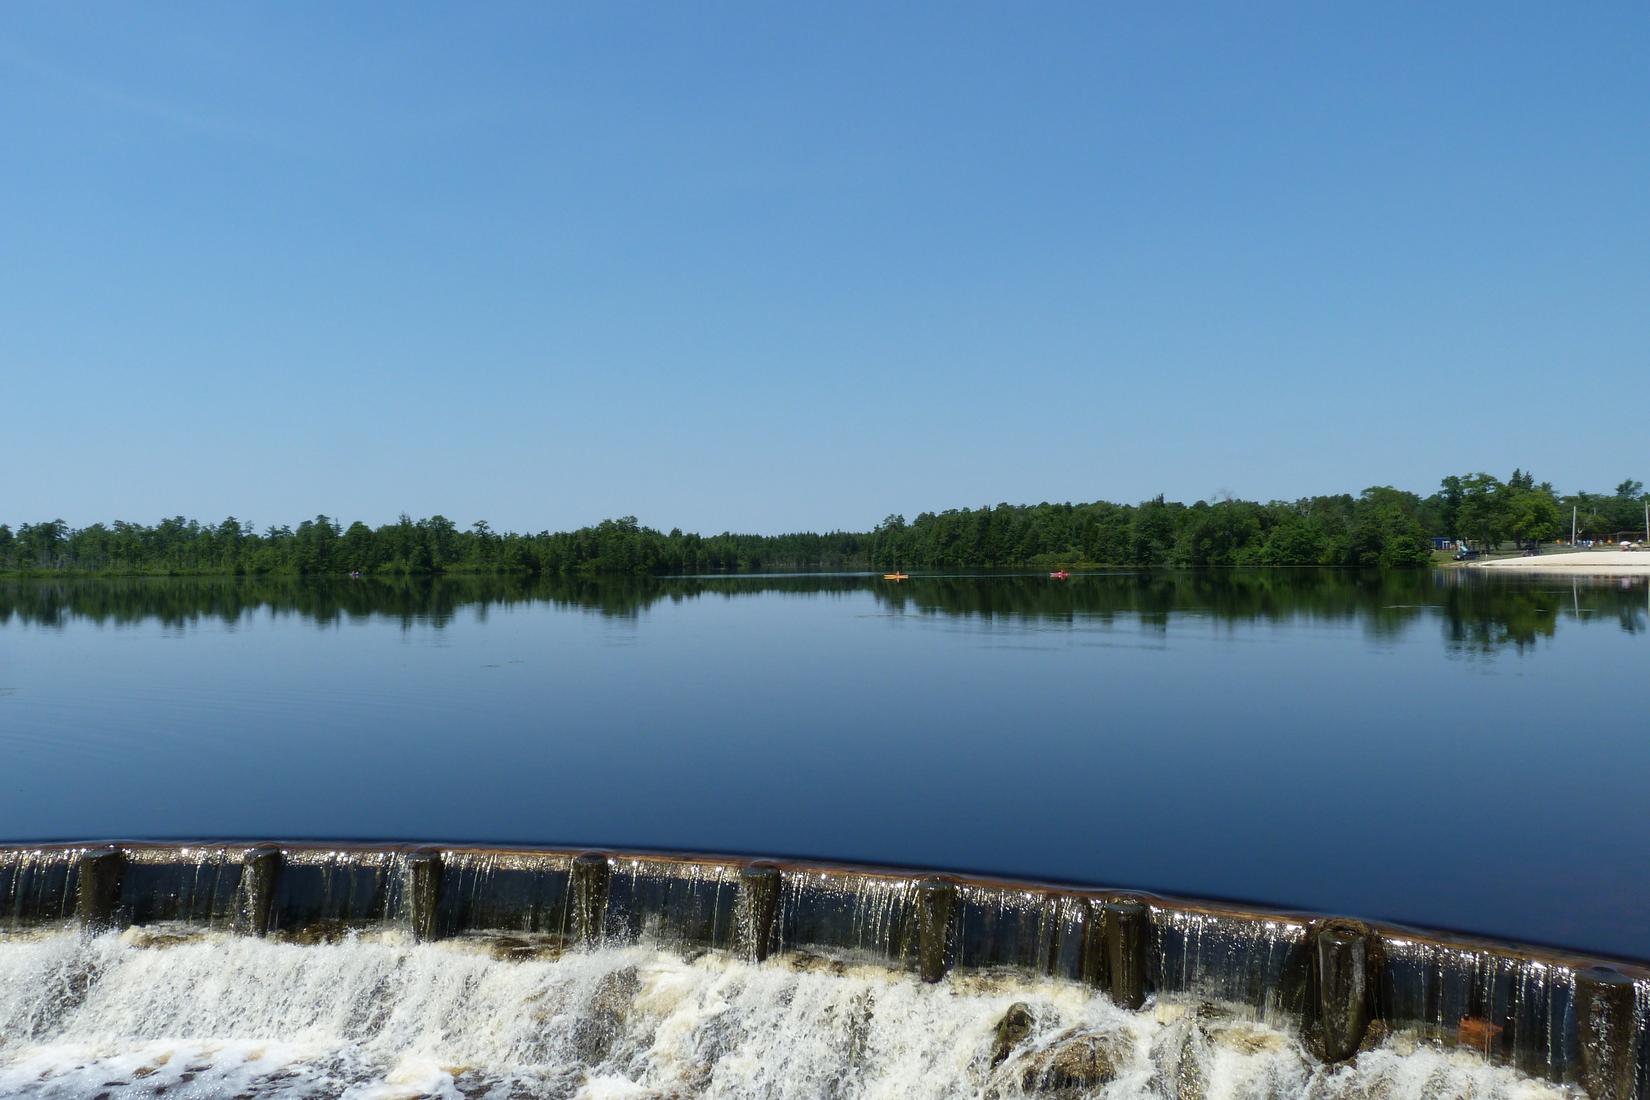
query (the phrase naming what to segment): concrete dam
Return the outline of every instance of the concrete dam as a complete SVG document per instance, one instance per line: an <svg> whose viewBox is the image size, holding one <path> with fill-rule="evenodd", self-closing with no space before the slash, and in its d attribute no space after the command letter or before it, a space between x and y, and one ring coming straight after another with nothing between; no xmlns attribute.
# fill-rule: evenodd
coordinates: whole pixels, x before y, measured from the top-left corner
<svg viewBox="0 0 1650 1100"><path fill-rule="evenodd" d="M1650 970L1638 964L1352 920L1095 889L831 864L672 854L444 846L218 842L0 847L0 1096L488 1097L992 1097L1313 1098L1590 1096L1600 1100L1650 1099Z"/></svg>

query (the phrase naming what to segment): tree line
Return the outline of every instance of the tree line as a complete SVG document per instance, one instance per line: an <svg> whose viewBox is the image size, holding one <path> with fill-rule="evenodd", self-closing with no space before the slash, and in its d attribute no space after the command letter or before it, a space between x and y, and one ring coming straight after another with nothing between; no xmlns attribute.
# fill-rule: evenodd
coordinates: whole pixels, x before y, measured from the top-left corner
<svg viewBox="0 0 1650 1100"><path fill-rule="evenodd" d="M1506 481L1483 472L1446 477L1429 497L1386 486L1345 494L1262 503L1230 499L1186 504L1157 498L1133 505L1106 502L1005 504L888 517L869 531L766 535L662 532L625 516L568 532L500 533L481 520L464 529L442 515L375 526L320 515L296 525L264 528L231 516L214 525L174 516L151 525L122 521L72 529L60 519L0 528L0 572L186 575L287 575L503 573L556 576L653 575L801 569L967 569L1119 566L1133 568L1251 566L1416 567L1431 561L1433 538L1466 539L1484 546L1567 537L1573 509L1581 536L1607 540L1643 527L1644 484L1626 479L1611 493L1561 494L1518 469Z"/></svg>

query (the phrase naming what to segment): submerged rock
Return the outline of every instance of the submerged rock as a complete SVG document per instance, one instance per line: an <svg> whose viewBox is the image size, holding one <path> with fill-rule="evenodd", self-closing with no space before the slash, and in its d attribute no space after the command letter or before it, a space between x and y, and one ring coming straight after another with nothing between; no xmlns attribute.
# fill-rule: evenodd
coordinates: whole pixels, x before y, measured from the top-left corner
<svg viewBox="0 0 1650 1100"><path fill-rule="evenodd" d="M1204 1067L1208 1060L1209 1038L1197 1008L1185 1013L1156 1046L1153 1055L1157 1077L1163 1083L1164 1091L1177 1100L1203 1100L1209 1089Z"/></svg>
<svg viewBox="0 0 1650 1100"><path fill-rule="evenodd" d="M1207 1034L1212 1043L1246 1056L1282 1052L1289 1049L1291 1044L1289 1039L1277 1031L1239 1023L1212 1029Z"/></svg>
<svg viewBox="0 0 1650 1100"><path fill-rule="evenodd" d="M871 1037L875 1000L868 990L854 997L847 1026L848 1034L847 1063L850 1070L857 1069L864 1060Z"/></svg>
<svg viewBox="0 0 1650 1100"><path fill-rule="evenodd" d="M1029 1052L1005 1063L1005 1071L1023 1092L1054 1097L1075 1097L1115 1079L1119 1068L1128 1058L1123 1037L1103 1032L1069 1032L1056 1038L1049 1046Z"/></svg>
<svg viewBox="0 0 1650 1100"><path fill-rule="evenodd" d="M827 973L841 977L847 973L848 967L845 961L806 951L794 951L783 956L784 963L794 970L806 973Z"/></svg>
<svg viewBox="0 0 1650 1100"><path fill-rule="evenodd" d="M502 961L551 960L559 958L565 949L564 943L558 938L539 936L535 937L521 936L499 936L487 942L487 951L492 958Z"/></svg>
<svg viewBox="0 0 1650 1100"><path fill-rule="evenodd" d="M274 937L279 940L308 946L339 943L351 934L352 929L342 920L323 920L309 923L290 930L283 930Z"/></svg>
<svg viewBox="0 0 1650 1100"><path fill-rule="evenodd" d="M148 949L163 949L188 944L202 942L206 939L206 934L202 931L163 926L147 927L136 927L128 929L122 934L122 942L132 947Z"/></svg>
<svg viewBox="0 0 1650 1100"><path fill-rule="evenodd" d="M574 1050L587 1065L596 1065L604 1060L620 1032L641 985L637 966L630 965L604 975L573 1028L572 1043Z"/></svg>
<svg viewBox="0 0 1650 1100"><path fill-rule="evenodd" d="M1017 1002L1010 1007L996 1026L990 1066L995 1068L1008 1058L1010 1053L1030 1036L1034 1025L1034 1019L1028 1006L1023 1002Z"/></svg>
<svg viewBox="0 0 1650 1100"><path fill-rule="evenodd" d="M1204 1002L1194 1004L1159 1005L1154 1018L1166 1028L1153 1039L1151 1055L1154 1073L1153 1089L1174 1100L1203 1100L1211 1096L1233 1095L1233 1076L1242 1081L1235 1094L1255 1100L1296 1100L1314 1069L1297 1038L1244 1017L1236 1005Z"/></svg>

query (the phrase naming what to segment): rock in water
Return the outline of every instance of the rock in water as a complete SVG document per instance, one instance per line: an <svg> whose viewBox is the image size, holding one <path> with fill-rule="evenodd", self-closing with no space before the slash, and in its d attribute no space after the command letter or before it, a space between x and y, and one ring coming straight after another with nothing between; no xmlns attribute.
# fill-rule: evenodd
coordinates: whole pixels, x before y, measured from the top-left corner
<svg viewBox="0 0 1650 1100"><path fill-rule="evenodd" d="M1057 1096L1074 1095L1112 1081L1117 1075L1117 1067L1122 1058L1115 1038L1100 1032L1067 1033L1043 1050L1027 1055L1016 1071L1020 1086L1025 1092Z"/></svg>
<svg viewBox="0 0 1650 1100"><path fill-rule="evenodd" d="M602 1062L618 1036L641 984L637 968L631 965L604 975L581 1016L574 1025L572 1040L575 1049L587 1065L596 1065Z"/></svg>
<svg viewBox="0 0 1650 1100"><path fill-rule="evenodd" d="M1030 1036L1034 1025L1034 1020L1029 1008L1024 1002L1017 1002L1009 1008L996 1027L990 1067L995 1068L1007 1059L1012 1050Z"/></svg>

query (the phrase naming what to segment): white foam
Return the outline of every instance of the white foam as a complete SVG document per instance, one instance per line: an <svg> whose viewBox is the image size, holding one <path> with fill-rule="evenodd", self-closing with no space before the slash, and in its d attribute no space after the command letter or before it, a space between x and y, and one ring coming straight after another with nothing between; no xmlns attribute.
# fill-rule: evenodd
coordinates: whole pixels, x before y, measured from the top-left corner
<svg viewBox="0 0 1650 1100"><path fill-rule="evenodd" d="M298 946L236 936L195 936L161 947L152 931L85 938L71 933L0 937L0 1095L8 1097L346 1097L352 1100L545 1096L582 1100L694 1097L763 1100L910 1100L1017 1096L1031 1060L1072 1035L1098 1036L1117 1063L1111 1083L1060 1093L1137 1100L1196 1095L1202 1100L1345 1100L1424 1095L1472 1096L1475 1100L1538 1100L1567 1094L1457 1051L1389 1045L1332 1070L1314 1064L1291 1035L1254 1023L1165 1003L1131 1014L1077 984L1012 976L958 976L932 987L875 966L754 965L716 954L684 959L646 948L619 948L505 962L467 940L419 946L398 935L365 936L330 945ZM1030 1035L999 1068L990 1066L997 1023L1014 1002L1026 1003L1035 1021Z"/></svg>

